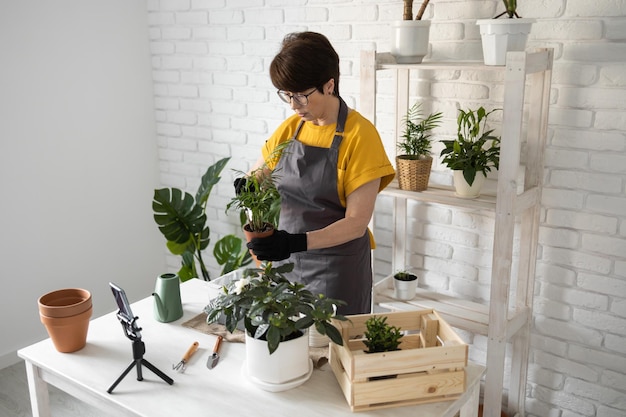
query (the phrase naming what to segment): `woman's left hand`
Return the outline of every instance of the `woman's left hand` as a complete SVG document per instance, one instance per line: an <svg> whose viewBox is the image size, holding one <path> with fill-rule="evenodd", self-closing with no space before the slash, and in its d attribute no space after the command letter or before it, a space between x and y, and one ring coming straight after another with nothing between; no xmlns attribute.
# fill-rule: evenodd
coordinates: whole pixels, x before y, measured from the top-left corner
<svg viewBox="0 0 626 417"><path fill-rule="evenodd" d="M280 230L276 230L273 234L268 237L262 238L253 238L246 246L256 255L258 260L265 261L277 261L289 258L291 253L305 251L307 250L307 236L305 233L295 234L291 234L285 231Z"/></svg>

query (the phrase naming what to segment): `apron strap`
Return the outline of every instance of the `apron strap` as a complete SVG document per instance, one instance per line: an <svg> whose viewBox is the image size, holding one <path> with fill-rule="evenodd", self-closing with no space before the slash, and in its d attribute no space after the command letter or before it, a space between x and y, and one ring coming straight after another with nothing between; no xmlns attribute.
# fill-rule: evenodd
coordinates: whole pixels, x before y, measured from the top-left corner
<svg viewBox="0 0 626 417"><path fill-rule="evenodd" d="M343 134L347 117L348 112L348 108L344 100L340 97L338 97L340 102L337 124L336 125L336 130L331 147L333 149L338 149L341 143L343 138Z"/></svg>

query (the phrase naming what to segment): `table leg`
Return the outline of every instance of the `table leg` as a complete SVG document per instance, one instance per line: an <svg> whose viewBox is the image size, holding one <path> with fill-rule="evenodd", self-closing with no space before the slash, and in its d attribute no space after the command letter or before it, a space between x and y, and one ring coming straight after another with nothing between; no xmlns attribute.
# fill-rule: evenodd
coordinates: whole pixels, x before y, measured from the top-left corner
<svg viewBox="0 0 626 417"><path fill-rule="evenodd" d="M30 398L33 417L51 417L50 408L48 385L40 376L39 369L36 365L28 361L25 361Z"/></svg>
<svg viewBox="0 0 626 417"><path fill-rule="evenodd" d="M460 417L477 417L478 415L480 384L476 383L472 389L472 392L467 402L461 407L460 412Z"/></svg>

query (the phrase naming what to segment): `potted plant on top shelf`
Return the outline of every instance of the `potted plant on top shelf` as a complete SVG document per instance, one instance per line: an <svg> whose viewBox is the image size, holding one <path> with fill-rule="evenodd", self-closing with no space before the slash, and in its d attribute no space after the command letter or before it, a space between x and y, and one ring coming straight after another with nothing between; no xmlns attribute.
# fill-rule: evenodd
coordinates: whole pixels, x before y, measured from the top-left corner
<svg viewBox="0 0 626 417"><path fill-rule="evenodd" d="M457 196L464 198L474 198L478 197L487 174L492 168L499 169L500 143L500 138L492 135L493 129L487 131L487 117L499 108L487 112L482 106L475 111L471 109L465 111L459 108L459 115L457 119L457 138L453 140L441 140L445 147L441 152L442 162L454 171L454 184Z"/></svg>
<svg viewBox="0 0 626 417"><path fill-rule="evenodd" d="M527 39L535 19L521 18L517 11L517 0L502 0L506 10L491 19L481 19L476 21L480 28L482 42L484 62L487 65L506 65L506 54L510 51L524 51L526 47Z"/></svg>
<svg viewBox="0 0 626 417"><path fill-rule="evenodd" d="M392 32L391 53L395 58L397 63L421 63L424 57L428 53L430 22L429 20L422 20L423 15L430 0L423 0L420 9L413 19L413 0L404 0L403 15L403 19L392 22Z"/></svg>
<svg viewBox="0 0 626 417"><path fill-rule="evenodd" d="M246 359L245 370L253 382L262 381L260 388L271 386L272 390L288 389L307 380L312 369L308 351L309 344L308 337L303 337L309 327L314 326L319 333L327 336L336 344L343 345L343 340L339 331L331 324L332 320L346 320L345 316L335 315L337 306L346 304L342 301L328 298L322 294L316 295L305 288L304 284L289 281L284 275L293 269L293 263L273 267L271 262L262 263L262 268L245 270L242 278L231 282L224 287L222 292L206 307L207 322L212 323L223 314L227 330L234 332L239 322L243 322L246 335ZM290 358L294 363L287 362Z"/></svg>
<svg viewBox="0 0 626 417"><path fill-rule="evenodd" d="M442 117L442 113L432 113L423 119L420 107L421 103L415 103L408 111L403 120L405 127L402 138L397 144L398 149L403 153L396 156L396 165L398 172L398 180L400 189L414 191L422 191L427 189L432 165L430 132L440 124Z"/></svg>

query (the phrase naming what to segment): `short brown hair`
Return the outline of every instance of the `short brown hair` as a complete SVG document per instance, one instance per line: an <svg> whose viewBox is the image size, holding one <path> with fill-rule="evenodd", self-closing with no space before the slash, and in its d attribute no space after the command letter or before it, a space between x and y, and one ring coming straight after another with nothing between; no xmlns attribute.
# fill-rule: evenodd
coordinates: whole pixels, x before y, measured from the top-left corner
<svg viewBox="0 0 626 417"><path fill-rule="evenodd" d="M273 59L270 66L270 75L273 85L280 90L295 92L301 92L312 87L316 88L323 93L323 85L332 78L335 80L334 87L334 95L339 96L339 57L329 41L324 35L313 32L298 32L286 35L283 40L281 50Z"/></svg>

